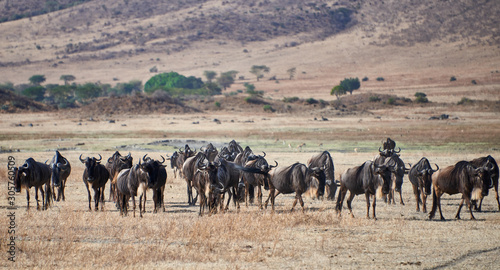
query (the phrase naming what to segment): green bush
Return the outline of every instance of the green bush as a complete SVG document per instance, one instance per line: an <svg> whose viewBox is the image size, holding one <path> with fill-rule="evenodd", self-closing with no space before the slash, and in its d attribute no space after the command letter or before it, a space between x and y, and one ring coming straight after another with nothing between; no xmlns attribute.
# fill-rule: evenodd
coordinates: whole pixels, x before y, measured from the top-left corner
<svg viewBox="0 0 500 270"><path fill-rule="evenodd" d="M474 86L475 85L477 84L476 80L472 80L471 82Z"/></svg>
<svg viewBox="0 0 500 270"><path fill-rule="evenodd" d="M464 97L456 104L460 105L464 105L473 103L473 100L470 99L466 97Z"/></svg>
<svg viewBox="0 0 500 270"><path fill-rule="evenodd" d="M428 102L428 98L427 98L425 93L421 92L416 92L415 95L416 99L414 100L418 103L426 103Z"/></svg>
<svg viewBox="0 0 500 270"><path fill-rule="evenodd" d="M365 76L362 80L364 82L369 80L369 78Z"/></svg>
<svg viewBox="0 0 500 270"><path fill-rule="evenodd" d="M171 72L167 73L162 73L154 76L149 79L146 83L143 90L147 93L153 93L155 90L160 89L181 88L186 89L198 89L203 88L204 84L201 79L193 76L186 77L175 72Z"/></svg>
<svg viewBox="0 0 500 270"><path fill-rule="evenodd" d="M36 101L42 101L44 97L46 89L42 86L38 85L36 86L32 86L25 89L21 92L22 94L23 95L27 97Z"/></svg>
<svg viewBox="0 0 500 270"><path fill-rule="evenodd" d="M376 80L379 81L383 81L386 80L382 77L377 77Z"/></svg>
<svg viewBox="0 0 500 270"><path fill-rule="evenodd" d="M263 106L263 110L266 112L273 112L275 111L272 107L271 105L267 104Z"/></svg>
<svg viewBox="0 0 500 270"><path fill-rule="evenodd" d="M394 105L396 101L396 99L392 97L391 97L387 100L387 104L390 105Z"/></svg>
<svg viewBox="0 0 500 270"><path fill-rule="evenodd" d="M380 97L376 96L371 96L369 99L370 102L377 102L381 101Z"/></svg>
<svg viewBox="0 0 500 270"><path fill-rule="evenodd" d="M284 97L283 100L283 102L288 103L293 103L298 101L300 99L297 97Z"/></svg>
<svg viewBox="0 0 500 270"><path fill-rule="evenodd" d="M319 103L316 99L312 98L308 98L307 100L306 98L306 103L311 104L315 104Z"/></svg>
<svg viewBox="0 0 500 270"><path fill-rule="evenodd" d="M353 91L359 89L360 87L360 82L358 78L357 77L355 78L346 78L340 82L340 85L345 91L350 93L351 95Z"/></svg>
<svg viewBox="0 0 500 270"><path fill-rule="evenodd" d="M221 107L221 103L217 101L214 103L215 107L220 108Z"/></svg>
<svg viewBox="0 0 500 270"><path fill-rule="evenodd" d="M452 76L450 79L450 81L456 81L457 80L455 76Z"/></svg>

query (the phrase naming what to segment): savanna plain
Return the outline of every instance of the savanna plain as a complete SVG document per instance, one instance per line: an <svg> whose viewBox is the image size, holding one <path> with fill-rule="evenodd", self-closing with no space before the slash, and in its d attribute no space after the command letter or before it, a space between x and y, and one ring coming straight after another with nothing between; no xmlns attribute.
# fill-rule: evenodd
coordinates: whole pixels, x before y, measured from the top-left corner
<svg viewBox="0 0 500 270"><path fill-rule="evenodd" d="M299 207L290 213L294 195L280 195L276 200L276 212L269 209L260 210L256 204L242 205L238 212L232 203L226 213L198 216L198 206L188 206L185 180L174 177L173 171L167 166L168 177L165 192L166 212L153 213L152 194L149 190L145 217L121 216L113 203L107 200L103 211L89 211L86 189L82 181L83 165L77 157L102 155L104 161L117 149L123 154L131 153L135 162L146 154L156 159L170 154L186 143L196 148L211 141L219 148L235 138L242 146L250 146L256 154L265 150L269 162L277 161L281 167L298 161L305 164L312 155L324 150L330 151L334 160L336 180L343 171L374 157L386 136L393 138L401 149L401 158L407 163L415 163L423 156L442 167L489 154L498 160L500 156L498 145L499 113L451 111L453 115L461 115L453 120L429 120L425 117L408 119L422 108L416 107L378 117L368 114L331 118L327 121L318 121L309 116L282 114L216 112L211 114L113 116L114 124L107 115L90 120L66 112L1 115L2 150L10 149L14 152L0 154L2 195L0 201L3 219L1 253L3 257L0 264L5 267L34 268L149 268L186 269L213 268L237 269L260 268L282 269L367 268L390 269L424 268L429 269L456 268L493 269L500 261L500 217L493 190L484 200L482 212L474 213L477 220L470 220L467 208L462 210L462 220L454 219L461 195L445 196L441 200L446 221L428 220L428 213L417 212L410 182L405 175L402 193L404 204L387 205L383 200L377 200L377 220L366 219L365 196L357 196L353 202L354 218L349 215L345 203L341 216L335 213L335 201L305 199L305 213ZM7 159L13 156L18 167L30 156L42 162L53 157L56 148L72 163L72 171L67 183L66 201L56 202L45 212L32 207L27 211L25 190L15 196L16 236L16 263L7 262L7 214L13 210L7 210ZM35 205L34 189L30 189L31 206ZM433 202L430 197L427 202L429 210ZM216 117L222 124L213 123ZM109 184L105 193L108 200Z"/></svg>

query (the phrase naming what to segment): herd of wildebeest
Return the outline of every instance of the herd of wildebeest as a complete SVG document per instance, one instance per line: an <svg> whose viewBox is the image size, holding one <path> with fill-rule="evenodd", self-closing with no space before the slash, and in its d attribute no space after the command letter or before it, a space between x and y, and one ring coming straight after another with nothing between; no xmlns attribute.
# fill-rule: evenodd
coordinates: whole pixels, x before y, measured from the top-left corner
<svg viewBox="0 0 500 270"><path fill-rule="evenodd" d="M460 220L460 213L464 200L470 212L471 219L474 219L473 208L480 212L483 198L488 195L489 189L493 187L500 212L500 202L498 192L499 166L491 156L482 157L469 161L462 161L444 168L432 167L428 159L424 157L417 163L407 167L400 157L401 148L396 149L396 143L388 137L376 157L342 173L339 180L335 180L333 160L329 152L325 151L313 156L306 165L298 162L287 166L279 166L275 160L271 166L267 161L265 152L261 155L256 155L248 146L244 149L233 140L218 151L211 143L195 152L187 144L166 158L161 156L162 160L155 160L145 155L135 165L130 153L124 157L117 151L108 159L105 165L101 164L102 156L78 158L85 166L82 178L87 190L90 212L92 208L92 189L95 210L97 211L101 202L101 211L105 201L105 184L110 183L109 201L113 201L122 215L127 215L130 197L132 200L134 217L136 205L135 197L139 196L139 213L141 217L145 211L147 189L153 190L154 213L165 210L164 193L167 176L165 161L169 160L175 178L182 177L187 183L187 203L194 206L199 199L199 214L203 215L207 211L211 214L227 210L232 199L238 210L240 202L253 203L256 189L259 208L267 207L270 200L273 211L276 196L281 193L288 194L295 193L292 211L299 200L304 212L304 203L301 195L308 191L313 197L334 200L338 186L336 210L340 216L348 190L347 206L352 216L351 202L356 195L365 194L367 206L367 217L370 218L370 199L372 199L372 216L376 219L375 209L377 197L383 198L389 203L395 203L395 192L399 193L400 203L404 204L401 194L404 174L407 174L412 185L416 203L416 210L426 212L426 198L432 191L433 203L429 218L433 219L438 208L442 219L440 199L443 194L463 194L455 217ZM28 209L30 198L29 191L31 187L35 187L35 196L39 210L38 190L42 197L42 210L47 209L55 201L65 200L64 192L66 180L71 172L70 162L57 150L50 163L37 162L32 158L28 158L23 165L14 169L16 192L21 192L21 186L26 189ZM270 192L264 205L262 199L262 187ZM193 197L193 188L197 195Z"/></svg>

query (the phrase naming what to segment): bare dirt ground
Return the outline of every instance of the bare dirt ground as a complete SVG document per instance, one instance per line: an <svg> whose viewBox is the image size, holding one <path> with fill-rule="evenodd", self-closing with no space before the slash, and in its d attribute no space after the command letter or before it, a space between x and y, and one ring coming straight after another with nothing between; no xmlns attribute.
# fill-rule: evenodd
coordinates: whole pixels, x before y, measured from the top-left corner
<svg viewBox="0 0 500 270"><path fill-rule="evenodd" d="M166 191L166 212L153 214L150 190L144 217L121 217L112 202L107 201L103 211L89 212L86 191L81 179L83 166L78 159L78 155L90 156L101 154L105 160L116 150L126 153L131 152L135 162L146 153L154 158L171 153L186 142L196 147L213 141L219 148L234 138L244 146L249 145L255 152L266 151L268 160L276 161L282 166L298 161L304 163L314 154L328 149L334 158L336 179L345 170L375 157L381 140L389 136L402 148L401 157L406 163L416 163L423 155L441 167L488 154L500 160L498 112L461 112L448 107L446 112L459 117L454 120L429 121L427 116L445 109L437 107L425 108L425 112L417 107L400 112L380 112L331 118L327 121L314 120L311 115L274 114L224 111L194 114L173 115L169 114L113 116L114 123L110 123L110 116L96 114L92 119L61 113L19 114L3 115L0 123L2 152L0 156L2 193L0 204L4 217L13 210L7 209L7 158L13 156L18 167L30 156L42 162L52 157L54 149L60 149L72 164L73 169L67 185L66 202L56 202L48 211L26 210L25 190L15 196L16 268L83 268L94 267L108 269L145 267L175 269L223 268L228 269L268 268L317 269L331 268L426 269L458 268L493 269L500 261L500 215L492 192L484 199L483 212L475 214L477 220L471 221L466 210L462 210L462 221L454 219L461 195L444 196L442 202L445 221L428 221L428 214L417 212L411 186L406 176L403 188L404 205L389 205L377 199L377 220L366 219L366 205L364 196L357 196L353 202L354 219L344 207L341 218L335 212L335 202L305 198L306 210L303 214L299 208L290 213L294 195L279 195L275 212L258 209L257 205L241 206L239 213L232 204L228 213L198 217L198 206L187 206L185 181L175 177L169 167ZM13 265L7 259L8 219L3 218L0 266L9 267ZM34 189L30 189L31 205L35 206ZM221 124L214 123L213 118L219 119ZM428 207L433 203L429 198Z"/></svg>

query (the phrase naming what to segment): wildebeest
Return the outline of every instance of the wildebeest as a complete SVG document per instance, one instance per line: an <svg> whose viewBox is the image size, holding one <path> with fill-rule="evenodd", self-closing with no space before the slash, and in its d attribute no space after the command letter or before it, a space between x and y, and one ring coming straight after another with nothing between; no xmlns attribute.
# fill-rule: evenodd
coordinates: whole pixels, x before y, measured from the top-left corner
<svg viewBox="0 0 500 270"><path fill-rule="evenodd" d="M393 160L396 164L394 168L396 169L392 171L391 180L391 188L387 197L387 201L390 205L391 202L395 204L394 193L397 192L400 194L400 204L404 205L402 197L402 188L404 175L408 173L409 169L408 170L398 154L396 154L400 152L396 152L389 156L387 156L381 151L374 159L374 163L378 165L383 165L388 158Z"/></svg>
<svg viewBox="0 0 500 270"><path fill-rule="evenodd" d="M232 196L235 205L239 210L239 202L237 199L239 195L238 192L238 186L241 172L267 174L267 172L264 172L257 168L246 168L239 165L233 162L228 161L224 159L220 159L220 161L216 162L217 170L217 177L216 184L214 184L214 191L215 195L222 197L226 192L229 194L227 203L224 209L227 210ZM223 199L218 200L221 204L221 208L223 208Z"/></svg>
<svg viewBox="0 0 500 270"><path fill-rule="evenodd" d="M139 205L140 217L143 217L142 197L145 192L150 184L148 183L154 182L156 177L148 172L148 167L147 163L142 163L139 160L139 164L133 165L132 168L123 170L119 173L117 181L117 189L118 199L120 206L120 215L127 215L128 209L128 202L130 198L132 198L133 204L133 215L135 218L135 210L136 206L135 197L140 195L139 201Z"/></svg>
<svg viewBox="0 0 500 270"><path fill-rule="evenodd" d="M327 200L334 200L337 188L337 184L335 181L334 170L334 166L333 161L329 152L324 150L322 153L315 155L309 159L307 165L309 168L320 167L324 167L325 169L324 171L326 179L325 190ZM315 182L314 186L317 188L317 183Z"/></svg>
<svg viewBox="0 0 500 270"><path fill-rule="evenodd" d="M71 167L70 163L66 158L61 155L59 151L56 152L49 165L51 170L51 183L52 193L55 201L60 201L60 199L65 200L65 196L64 192L67 179L71 172Z"/></svg>
<svg viewBox="0 0 500 270"><path fill-rule="evenodd" d="M179 156L179 153L176 150L169 158L167 154L167 159L170 160L170 164L172 171L173 169L174 174L174 178L177 178L177 170L178 172L177 164L177 160Z"/></svg>
<svg viewBox="0 0 500 270"><path fill-rule="evenodd" d="M82 153L79 158L81 162L85 165L85 169L83 173L83 181L87 189L88 194L89 208L90 212L92 210L91 205L92 196L91 198L90 188L94 190L94 195L95 211L98 211L99 201L101 201L101 210L105 209L104 208L104 194L105 186L109 178L109 173L105 166L99 163L103 158L99 153L99 159L88 157L82 160Z"/></svg>
<svg viewBox="0 0 500 270"><path fill-rule="evenodd" d="M319 184L317 190L318 196L322 196L324 194L325 184L325 178L324 167L320 167L309 168L304 164L298 162L289 166L276 168L271 174L269 182L269 196L265 204L266 208L270 199L271 201L272 209L274 212L275 199L278 194L286 194L295 193L295 198L291 210L292 212L298 200L304 213L304 203L301 195L310 188L313 182L313 177L317 179Z"/></svg>
<svg viewBox="0 0 500 270"><path fill-rule="evenodd" d="M197 169L196 164L201 161L202 161L207 158L203 152L198 152L195 156L187 158L182 168L183 176L185 178L187 186L188 204L191 205L195 205L197 198L197 196L193 196L192 191L192 181L195 173Z"/></svg>
<svg viewBox="0 0 500 270"><path fill-rule="evenodd" d="M52 197L51 186L50 188L51 172L50 167L46 164L36 161L32 158L28 158L23 165L15 169L15 176L14 183L16 192L21 192L21 188L24 187L26 190L27 208L29 211L29 205L30 199L29 190L31 187L35 187L35 199L37 203L37 210L41 209L40 208L38 198L38 191L39 189L42 197L42 210L46 210L50 205ZM45 192L43 187L45 184Z"/></svg>
<svg viewBox="0 0 500 270"><path fill-rule="evenodd" d="M367 206L367 218L370 218L369 212L370 208L370 196L373 196L373 218L376 219L375 209L376 205L376 195L381 196L380 191L384 194L388 194L390 190L391 176L392 171L396 170L396 163L392 158L388 158L384 164L379 165L371 161L367 161L361 165L353 168L350 168L341 175L340 182L340 188L337 200L336 209L339 214L341 213L343 202L347 192L350 191L350 195L347 200L347 205L352 217L354 217L352 210L351 203L355 195L365 194Z"/></svg>
<svg viewBox="0 0 500 270"><path fill-rule="evenodd" d="M109 199L113 199L114 202L116 202L116 179L120 171L127 168L131 168L133 163L133 159L130 153L126 156L122 156L117 150L107 161L105 168L106 167L109 173L110 186L110 190Z"/></svg>
<svg viewBox="0 0 500 270"><path fill-rule="evenodd" d="M199 215L203 215L206 206L208 205L210 213L215 213L216 209L215 195L213 191L215 184L216 186L217 173L218 169L214 162L206 161L208 162L203 162L199 159L196 164L197 169L194 175L192 183L193 186L197 191L200 198L199 202L200 206Z"/></svg>
<svg viewBox="0 0 500 270"><path fill-rule="evenodd" d="M379 148L379 152L383 155L387 157L391 156L400 152L401 150L401 148L399 148L399 151L395 151L396 143L390 138L386 138L388 139L384 142L383 143L383 150L380 150L380 148Z"/></svg>
<svg viewBox="0 0 500 270"><path fill-rule="evenodd" d="M433 173L440 169L436 163L437 170L433 170L427 158L423 157L419 162L412 166L409 172L408 176L413 188L413 192L415 196L416 202L416 212L420 211L420 204L422 204L424 214L427 211L426 206L427 195L431 194L432 181L432 177Z"/></svg>
<svg viewBox="0 0 500 270"><path fill-rule="evenodd" d="M499 211L500 211L500 203L498 190L499 178L499 168L497 163L494 158L489 155L487 157L483 157L472 160L471 162L474 166L479 167L486 165L489 162L492 166L489 167L487 178L489 177L491 181L492 187L494 187L495 193L495 198L497 202ZM481 211L481 207L483 199L483 197L481 197L481 198L478 206L476 201L476 210Z"/></svg>
<svg viewBox="0 0 500 270"><path fill-rule="evenodd" d="M186 144L184 148L185 149L180 148L178 153L178 157L176 158L176 162L175 167L176 167L180 177L184 177L182 169L185 161L186 161L186 159L195 155L197 153L196 152L191 150L189 146Z"/></svg>
<svg viewBox="0 0 500 270"><path fill-rule="evenodd" d="M264 185L265 189L269 189L269 176L268 172L273 168L278 166L277 162L275 160L276 166L269 165L264 156L258 155L259 156L254 156L244 164L244 168L254 168L266 173L267 174L259 174L244 172L242 173L241 178L244 184L245 188L244 196L246 202L246 206L248 206L248 202L253 196L253 190L256 185L258 192L259 208L262 209L262 191L261 186Z"/></svg>
<svg viewBox="0 0 500 270"><path fill-rule="evenodd" d="M167 174L164 163L166 159L161 155L162 162L150 158L146 158L147 154L143 157L143 166L144 170L148 173L150 181L148 181L148 188L153 190L153 195L154 209L153 213L157 213L158 210L161 209L165 212L164 199L164 190L167 178ZM143 207L145 208L146 200L146 191L144 194L144 202ZM142 212L146 212L144 208Z"/></svg>
<svg viewBox="0 0 500 270"><path fill-rule="evenodd" d="M431 219L435 216L436 210L439 206L441 220L444 220L441 209L440 198L445 193L452 195L459 193L463 195L455 218L460 219L460 211L465 200L470 211L471 219L475 219L472 210L471 199L478 199L482 196L488 195L488 191L492 181L486 177L487 171L492 169L493 165L489 162L485 165L481 167L476 167L468 161L460 161L454 165L441 169L432 175L433 191L433 205L429 217Z"/></svg>

